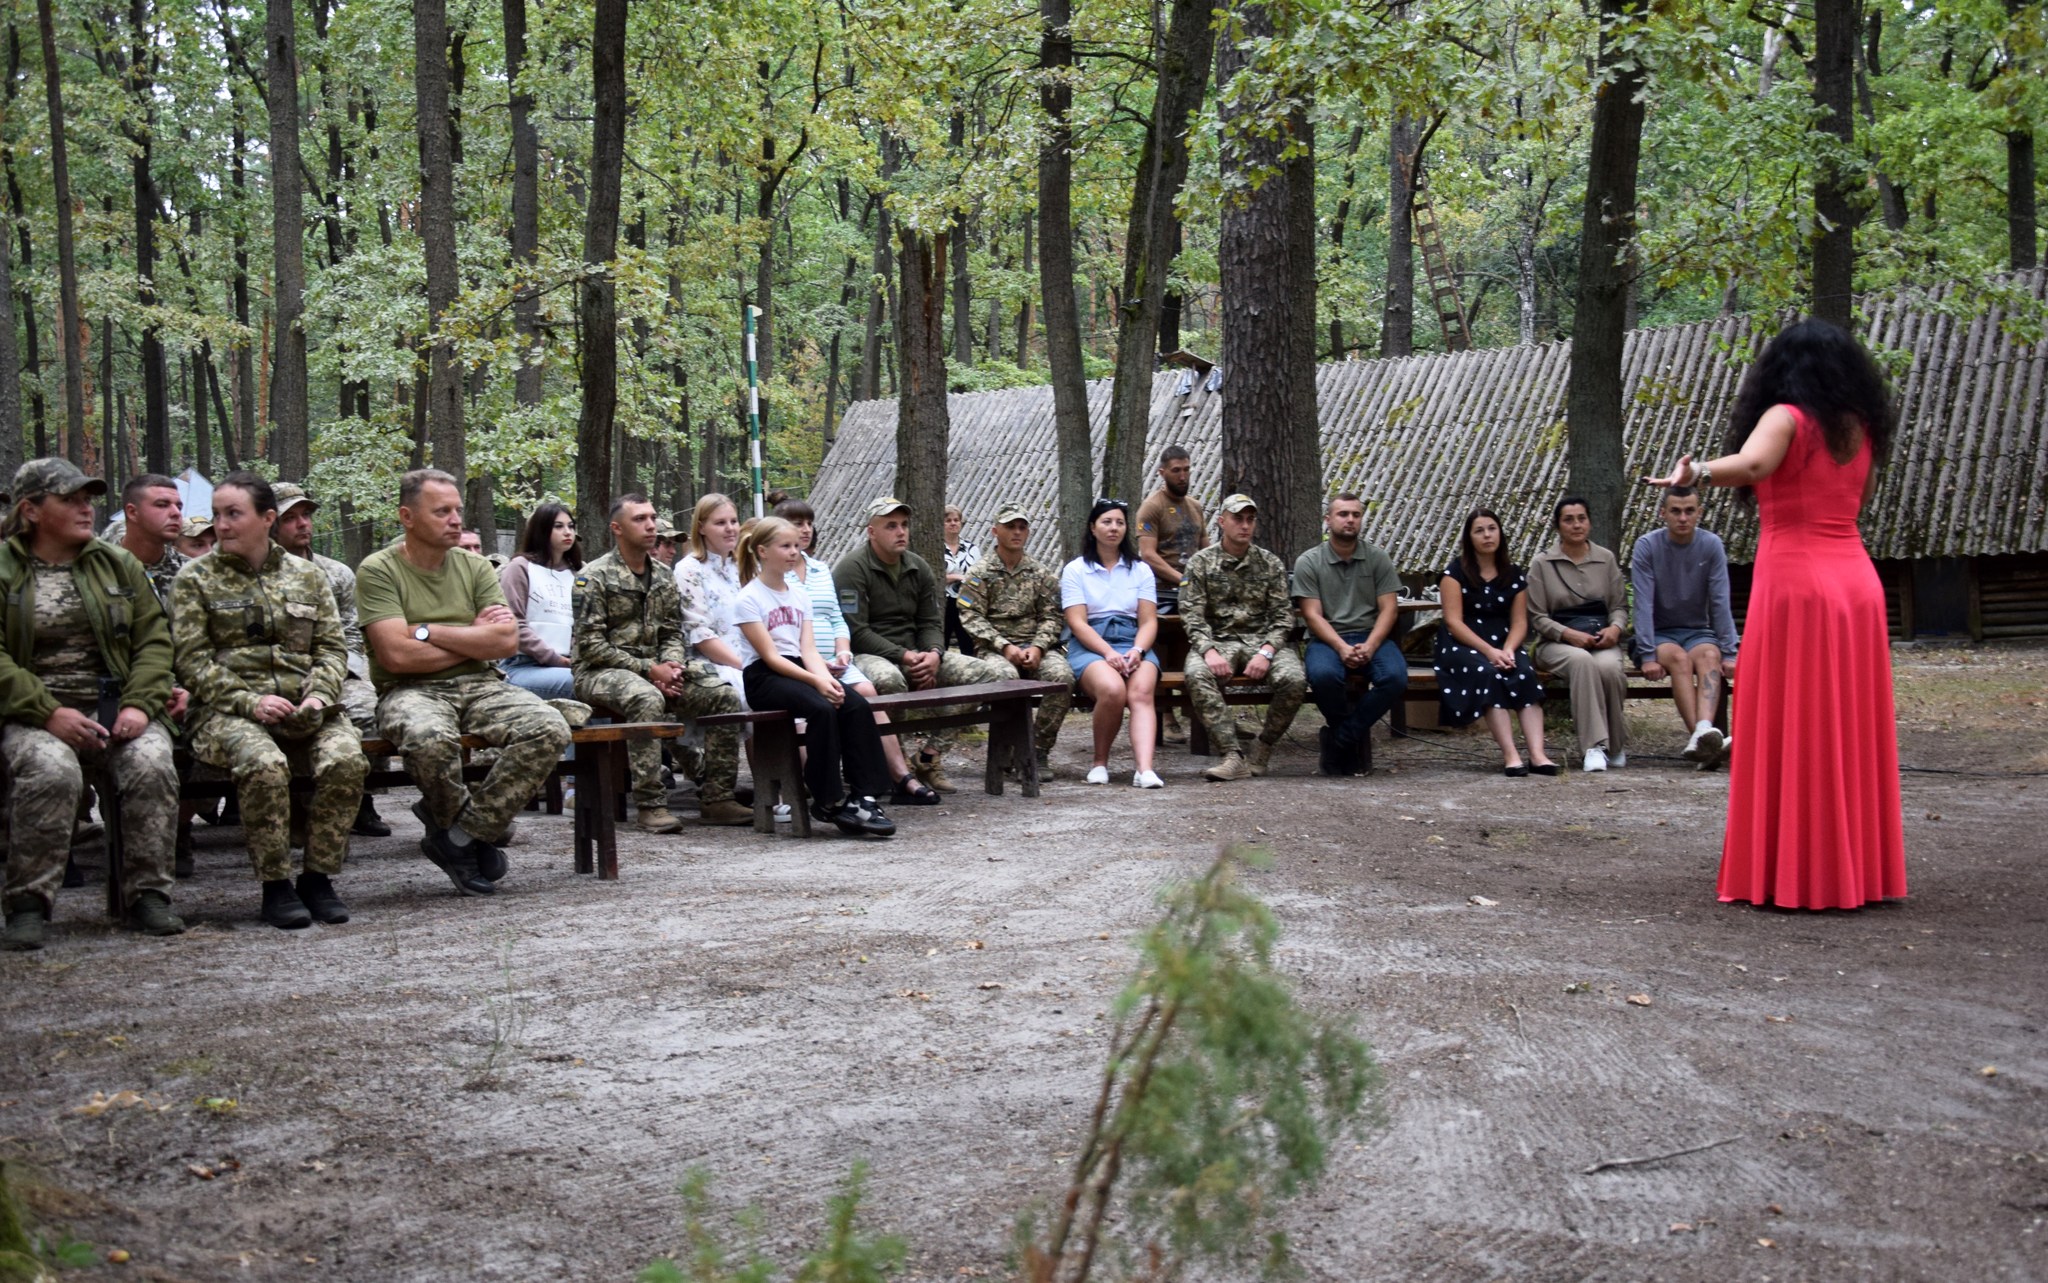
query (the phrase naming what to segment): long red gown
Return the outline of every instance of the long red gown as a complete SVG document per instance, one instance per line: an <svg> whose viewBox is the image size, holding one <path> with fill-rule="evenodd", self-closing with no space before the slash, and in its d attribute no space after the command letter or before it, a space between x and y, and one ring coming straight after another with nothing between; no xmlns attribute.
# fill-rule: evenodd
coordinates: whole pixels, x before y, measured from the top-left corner
<svg viewBox="0 0 2048 1283"><path fill-rule="evenodd" d="M1907 894L1892 679L1883 589L1856 527L1863 490L1872 462L1867 442L1847 465L1834 462L1816 419L1789 406L1798 425L1781 467L1755 486L1762 528L1738 666L1729 806L1718 886L1719 899L1804 909L1850 908Z"/></svg>

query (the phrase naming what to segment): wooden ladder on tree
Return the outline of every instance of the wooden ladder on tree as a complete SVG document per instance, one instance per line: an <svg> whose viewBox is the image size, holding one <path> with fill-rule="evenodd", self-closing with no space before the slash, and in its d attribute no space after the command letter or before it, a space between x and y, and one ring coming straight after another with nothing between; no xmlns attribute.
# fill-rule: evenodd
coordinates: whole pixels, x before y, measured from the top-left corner
<svg viewBox="0 0 2048 1283"><path fill-rule="evenodd" d="M1434 306L1447 351L1470 351L1472 344L1454 274L1451 268L1429 193L1425 171L1418 165L1414 171L1411 198L1411 220L1413 239L1421 250Z"/></svg>

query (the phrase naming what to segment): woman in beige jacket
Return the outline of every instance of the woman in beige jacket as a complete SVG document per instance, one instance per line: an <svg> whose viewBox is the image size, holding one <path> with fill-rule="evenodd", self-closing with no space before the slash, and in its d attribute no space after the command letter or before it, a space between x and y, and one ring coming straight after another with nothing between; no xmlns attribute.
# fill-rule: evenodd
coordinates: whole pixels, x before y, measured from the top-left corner
<svg viewBox="0 0 2048 1283"><path fill-rule="evenodd" d="M1626 764L1626 726L1624 708L1627 685L1624 640L1628 634L1628 610L1625 584L1615 553L1590 542L1590 509L1584 498L1569 496L1555 504L1552 523L1559 540L1531 562L1528 572L1527 598L1536 667L1548 673L1562 673L1568 681L1573 719L1585 771L1603 771Z"/></svg>

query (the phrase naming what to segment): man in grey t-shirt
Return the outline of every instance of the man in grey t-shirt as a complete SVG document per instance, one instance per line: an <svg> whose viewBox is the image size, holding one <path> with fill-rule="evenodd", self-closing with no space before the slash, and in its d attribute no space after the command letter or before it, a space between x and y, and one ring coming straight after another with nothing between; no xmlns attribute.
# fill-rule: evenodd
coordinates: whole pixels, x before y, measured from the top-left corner
<svg viewBox="0 0 2048 1283"><path fill-rule="evenodd" d="M1401 584L1386 553L1359 537L1365 508L1359 495L1346 492L1332 497L1325 511L1328 540L1302 553L1294 565L1292 592L1310 633L1304 659L1311 695L1327 723L1321 733L1320 771L1329 777L1357 774L1372 725L1402 697L1407 681L1407 661L1397 645L1388 644L1399 624L1398 597ZM1347 689L1350 676L1363 672L1368 689L1354 698Z"/></svg>
<svg viewBox="0 0 2048 1283"><path fill-rule="evenodd" d="M1730 743L1713 724L1726 681L1734 676L1739 639L1732 614L1729 573L1725 547L1717 535L1698 528L1702 500L1692 487L1674 486L1665 491L1659 511L1664 527L1641 536L1634 545L1630 568L1636 618L1632 650L1645 675L1654 680L1670 675L1677 714L1691 733L1683 756L1709 769L1720 764Z"/></svg>

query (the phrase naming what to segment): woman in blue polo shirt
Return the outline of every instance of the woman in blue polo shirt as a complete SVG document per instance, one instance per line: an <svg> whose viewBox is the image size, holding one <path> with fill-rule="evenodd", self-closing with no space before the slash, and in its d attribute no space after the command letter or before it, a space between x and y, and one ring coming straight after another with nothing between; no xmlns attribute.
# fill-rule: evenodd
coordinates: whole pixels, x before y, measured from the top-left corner
<svg viewBox="0 0 2048 1283"><path fill-rule="evenodd" d="M1157 592L1153 571L1140 559L1130 533L1125 501L1100 498L1090 510L1081 556L1064 566L1061 577L1061 602L1068 629L1066 654L1081 689L1093 700L1093 764L1085 779L1088 784L1107 784L1110 750L1128 707L1130 715L1130 738L1136 765L1132 785L1153 790L1164 785L1152 766L1157 724L1154 699L1159 675L1159 660L1150 648L1157 631Z"/></svg>

